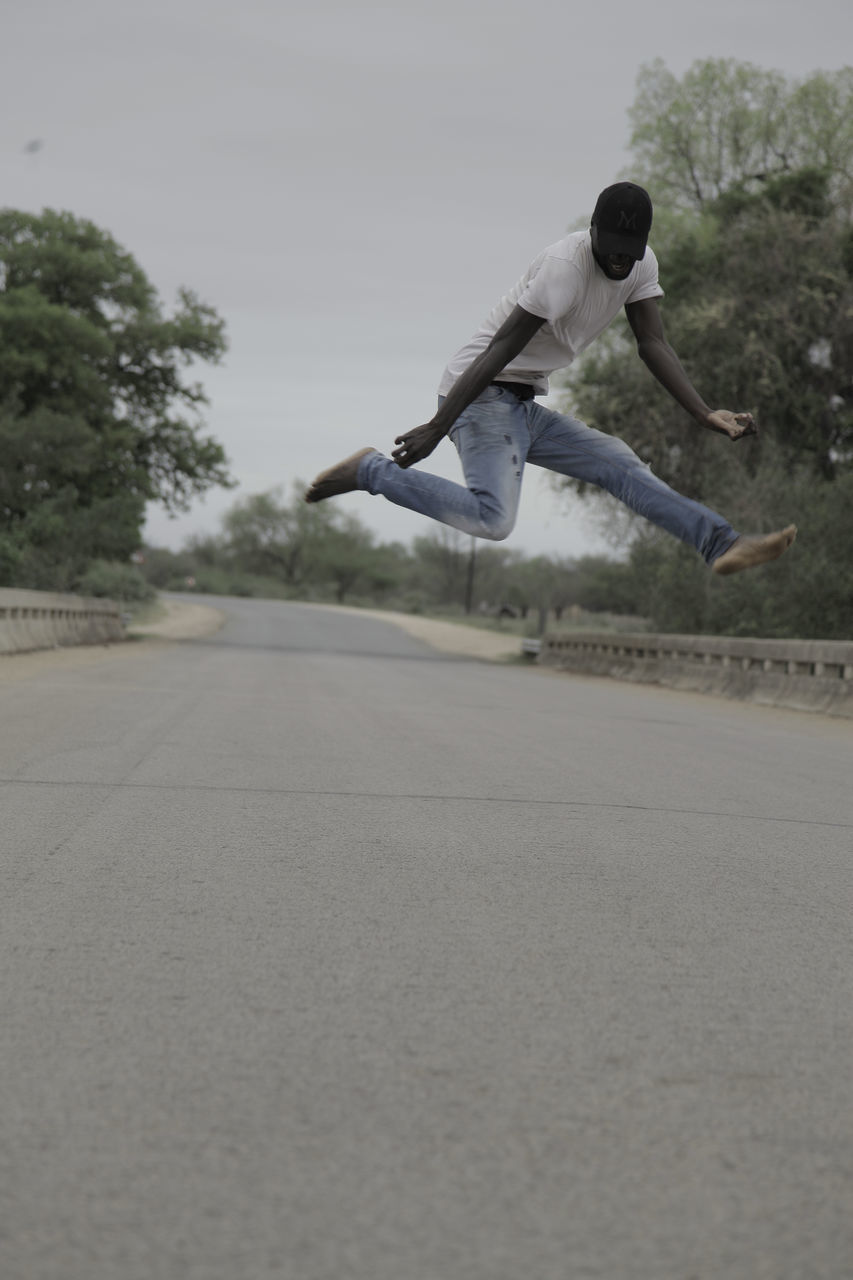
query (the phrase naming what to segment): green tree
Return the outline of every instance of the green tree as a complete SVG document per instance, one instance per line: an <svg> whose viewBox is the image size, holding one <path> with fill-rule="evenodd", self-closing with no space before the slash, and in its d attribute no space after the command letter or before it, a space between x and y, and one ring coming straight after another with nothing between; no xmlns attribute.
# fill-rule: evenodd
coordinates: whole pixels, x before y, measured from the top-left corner
<svg viewBox="0 0 853 1280"><path fill-rule="evenodd" d="M467 594L468 570L471 551L471 541L469 537L450 527L439 525L428 533L416 537L413 541L413 570L412 585L421 592L426 600L433 604L464 608Z"/></svg>
<svg viewBox="0 0 853 1280"><path fill-rule="evenodd" d="M370 591L375 583L385 584L385 567L376 555L373 535L357 517L351 514L336 512L334 520L325 530L316 548L315 575L317 580L332 584L336 601L341 604L360 586Z"/></svg>
<svg viewBox="0 0 853 1280"><path fill-rule="evenodd" d="M853 455L853 284L843 262L844 235L834 212L820 219L783 207L765 195L698 215L674 228L659 250L666 298L663 307L667 332L693 380L709 403L748 408L757 414L764 439L778 444L794 456L809 456L816 473L829 477ZM707 500L730 485L730 474L756 468L763 455L762 441L727 449L719 436L697 430L677 404L652 380L636 354L623 321L588 354L568 379L572 398L584 418L627 440L665 479L690 496ZM821 176L809 173L812 191L822 186Z"/></svg>
<svg viewBox="0 0 853 1280"><path fill-rule="evenodd" d="M407 591L410 583L412 564L411 554L403 543L396 541L391 543L382 543L371 545L369 555L365 557L364 573L362 579L365 591L369 598L378 603L386 602L391 597Z"/></svg>
<svg viewBox="0 0 853 1280"><path fill-rule="evenodd" d="M801 534L789 561L737 582L713 583L694 555L639 523L630 566L647 611L661 629L838 636L853 630L853 583L845 567L853 557L853 539L839 499L853 463L853 229L851 225L853 149L853 71L814 76L799 84L732 62L704 62L677 82L659 63L644 72L634 112L635 175L646 182L657 205L653 243L660 259L667 334L708 403L754 411L762 436L735 446L696 428L639 362L625 323L618 324L575 366L568 381L572 404L586 420L627 440L655 471L682 492L722 511L741 529L761 530L796 520ZM839 589L828 583L813 536L819 527L833 541ZM819 580L833 602L819 620L811 603Z"/></svg>
<svg viewBox="0 0 853 1280"><path fill-rule="evenodd" d="M380 598L401 584L408 556L400 545L377 546L369 529L355 516L342 512L334 503L308 505L304 501L304 482L295 481L291 501L285 502L281 488L239 499L223 518L224 534L218 553L219 562L245 574L256 575L282 583L293 593L303 591L320 595L327 587L340 603L357 588Z"/></svg>
<svg viewBox="0 0 853 1280"><path fill-rule="evenodd" d="M599 556L586 556L579 559L574 567L574 590L576 603L590 612L603 612L626 615L642 613L648 608L647 603L637 591L637 575L633 565Z"/></svg>
<svg viewBox="0 0 853 1280"><path fill-rule="evenodd" d="M764 432L794 456L804 455L828 479L853 456L853 117L853 68L815 73L800 82L735 60L697 61L679 82L659 60L642 69L631 115L634 126L631 140L640 179L648 182L657 206L654 238L661 257L667 326L681 355L706 397L758 410ZM686 449L682 414L659 392L647 397L633 364L630 413L636 423L633 442L648 447L652 464L697 495L723 454L708 438ZM762 450L750 449L739 460L759 464ZM651 406L651 414L642 413L642 398Z"/></svg>
<svg viewBox="0 0 853 1280"><path fill-rule="evenodd" d="M849 204L853 179L853 68L815 73L801 81L733 59L711 59L696 61L679 81L660 58L642 67L630 116L632 123L631 146L640 180L646 179L662 203L671 208L699 211L737 187L756 191L771 178L812 166L832 174L833 186L842 203Z"/></svg>
<svg viewBox="0 0 853 1280"><path fill-rule="evenodd" d="M531 610L536 611L541 628L550 609L572 603L571 570L568 566L548 556L540 555L534 557L520 559L513 564L507 576L506 602L518 609L522 617L526 619Z"/></svg>
<svg viewBox="0 0 853 1280"><path fill-rule="evenodd" d="M247 572L274 576L292 587L314 577L321 547L335 523L337 513L332 503L307 505L300 495L305 486L298 481L294 483L292 500L286 503L281 487L238 500L226 514L223 523L227 546L235 561Z"/></svg>
<svg viewBox="0 0 853 1280"><path fill-rule="evenodd" d="M201 386L186 379L185 369L194 359L217 363L225 350L224 325L213 309L182 289L174 315L165 316L152 286L135 260L104 231L67 213L44 211L40 216L8 209L0 212L0 572L6 582L70 586L93 557L124 559L137 546L145 503L156 499L172 510L184 509L192 497L229 481L223 448L202 432L205 396Z"/></svg>
<svg viewBox="0 0 853 1280"><path fill-rule="evenodd" d="M473 544L474 557L473 566L469 557L468 574L473 568L472 585L472 606L475 611L495 613L502 606L509 604L509 594L515 566L524 560L523 553L505 545L476 540Z"/></svg>

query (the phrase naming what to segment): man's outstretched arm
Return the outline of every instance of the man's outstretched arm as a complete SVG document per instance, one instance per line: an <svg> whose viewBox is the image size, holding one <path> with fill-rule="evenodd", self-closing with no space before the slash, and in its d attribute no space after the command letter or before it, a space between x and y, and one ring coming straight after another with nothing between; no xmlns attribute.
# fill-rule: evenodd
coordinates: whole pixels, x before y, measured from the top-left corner
<svg viewBox="0 0 853 1280"><path fill-rule="evenodd" d="M398 447L391 455L400 467L406 468L430 455L461 414L526 346L545 321L517 305L488 345L456 381L434 417L430 422L398 436L395 441Z"/></svg>
<svg viewBox="0 0 853 1280"><path fill-rule="evenodd" d="M626 305L625 311L637 342L639 355L655 377L684 409L701 425L736 440L757 432L757 427L751 414L747 412L736 413L726 410L711 410L693 386L673 349L666 339L657 299L646 299Z"/></svg>

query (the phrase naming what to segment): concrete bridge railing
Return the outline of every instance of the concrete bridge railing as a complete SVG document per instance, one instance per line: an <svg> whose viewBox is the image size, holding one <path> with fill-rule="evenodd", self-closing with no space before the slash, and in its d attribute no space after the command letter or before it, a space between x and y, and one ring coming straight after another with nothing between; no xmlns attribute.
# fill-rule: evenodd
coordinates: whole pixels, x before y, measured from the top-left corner
<svg viewBox="0 0 853 1280"><path fill-rule="evenodd" d="M125 640L125 631L118 604L109 600L26 590L0 589L0 655L66 646L104 643Z"/></svg>
<svg viewBox="0 0 853 1280"><path fill-rule="evenodd" d="M719 636L711 637L666 634L564 633L554 632L542 638L538 663L578 672L652 683L774 705L853 717L853 641L773 640Z"/></svg>

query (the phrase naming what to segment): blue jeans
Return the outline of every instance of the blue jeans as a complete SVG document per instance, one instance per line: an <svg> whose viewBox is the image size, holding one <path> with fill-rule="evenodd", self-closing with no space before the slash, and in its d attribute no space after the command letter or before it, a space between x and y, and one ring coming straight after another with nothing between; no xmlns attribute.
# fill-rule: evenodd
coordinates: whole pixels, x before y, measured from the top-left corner
<svg viewBox="0 0 853 1280"><path fill-rule="evenodd" d="M525 462L598 486L615 496L632 510L694 547L709 564L725 551L738 535L727 521L709 509L681 495L660 480L623 441L538 404L534 399L523 401L508 390L491 384L460 416L449 434L460 456L466 486L414 469L401 469L393 460L377 452L366 455L359 466L358 487L477 537L496 540L507 538L515 523Z"/></svg>

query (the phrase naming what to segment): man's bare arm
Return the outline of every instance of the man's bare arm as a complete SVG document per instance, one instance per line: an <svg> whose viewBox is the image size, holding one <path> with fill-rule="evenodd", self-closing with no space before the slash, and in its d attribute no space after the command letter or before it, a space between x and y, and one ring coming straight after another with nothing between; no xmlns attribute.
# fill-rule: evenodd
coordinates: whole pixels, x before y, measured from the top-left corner
<svg viewBox="0 0 853 1280"><path fill-rule="evenodd" d="M757 433L757 427L751 414L746 412L735 413L727 410L711 410L691 383L675 352L666 339L657 299L646 299L626 305L625 311L636 340L639 355L655 377L678 403L701 425L736 440L748 435Z"/></svg>
<svg viewBox="0 0 853 1280"><path fill-rule="evenodd" d="M454 384L443 403L431 421L397 437L392 457L400 467L406 468L428 456L452 427L460 415L526 346L545 321L517 305L486 347Z"/></svg>

